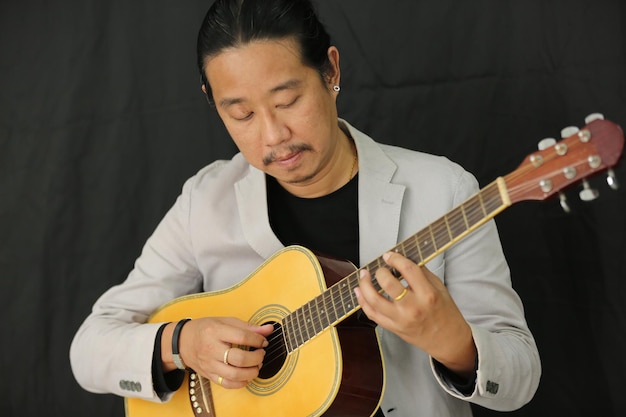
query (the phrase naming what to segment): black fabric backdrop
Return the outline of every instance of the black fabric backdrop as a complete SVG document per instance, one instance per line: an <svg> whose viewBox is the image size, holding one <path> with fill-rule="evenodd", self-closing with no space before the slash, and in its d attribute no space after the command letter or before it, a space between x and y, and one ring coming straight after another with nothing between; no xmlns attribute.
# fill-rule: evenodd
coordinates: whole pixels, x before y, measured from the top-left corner
<svg viewBox="0 0 626 417"><path fill-rule="evenodd" d="M195 66L195 36L210 1L70 0L58 1L2 0L0 7L0 287L1 323L0 416L76 415L122 416L122 399L83 392L72 378L67 355L71 337L97 297L106 289L124 279L149 234L177 196L184 180L210 161L231 156L235 150L216 115L203 99ZM342 88L339 100L340 114L379 141L445 155L473 171L483 185L515 168L544 136L557 136L565 125L582 125L586 114L597 111L625 127L626 123L626 6L623 0L512 1L504 0L446 1L442 0L322 0L319 10L341 52ZM617 416L626 414L626 400L621 383L626 373L626 283L626 174L623 164L615 170L625 187L614 193L599 176L590 181L600 192L599 200L581 204L575 188L567 192L573 212L566 216L556 200L522 203L512 207L496 218L515 284L525 304L528 321L537 338L544 369L541 385L534 401L511 415ZM476 416L497 414L477 407Z"/></svg>

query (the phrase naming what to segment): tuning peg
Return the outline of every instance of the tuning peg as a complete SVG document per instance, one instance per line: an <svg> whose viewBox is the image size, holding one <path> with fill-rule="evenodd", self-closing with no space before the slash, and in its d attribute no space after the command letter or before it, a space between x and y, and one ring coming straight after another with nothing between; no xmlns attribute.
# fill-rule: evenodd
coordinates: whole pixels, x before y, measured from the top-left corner
<svg viewBox="0 0 626 417"><path fill-rule="evenodd" d="M587 124L595 120L602 120L604 119L604 115L601 113L590 113L585 119L585 124Z"/></svg>
<svg viewBox="0 0 626 417"><path fill-rule="evenodd" d="M599 195L599 193L596 189L592 189L589 184L587 180L583 180L583 190L580 191L579 195L581 199L581 200L586 201L586 202L595 200Z"/></svg>
<svg viewBox="0 0 626 417"><path fill-rule="evenodd" d="M619 189L619 184L616 177L615 173L612 168L608 170L607 182L611 189L615 190Z"/></svg>
<svg viewBox="0 0 626 417"><path fill-rule="evenodd" d="M553 146L556 144L556 139L549 137L541 140L538 144L538 149L541 151Z"/></svg>
<svg viewBox="0 0 626 417"><path fill-rule="evenodd" d="M561 138L565 139L579 132L580 129L578 127L574 126L570 126L563 128L561 131Z"/></svg>
<svg viewBox="0 0 626 417"><path fill-rule="evenodd" d="M559 193L560 204L565 213L569 213L568 214L572 211L571 210L567 201L567 199L564 193Z"/></svg>

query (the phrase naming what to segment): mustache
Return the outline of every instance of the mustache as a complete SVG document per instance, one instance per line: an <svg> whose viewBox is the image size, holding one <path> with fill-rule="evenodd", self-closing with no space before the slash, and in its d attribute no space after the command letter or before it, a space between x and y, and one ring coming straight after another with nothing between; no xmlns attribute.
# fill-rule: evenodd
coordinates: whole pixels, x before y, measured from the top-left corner
<svg viewBox="0 0 626 417"><path fill-rule="evenodd" d="M263 164L266 166L274 162L278 157L278 155L292 155L296 153L307 151L311 151L314 149L310 145L302 143L300 144L292 144L288 146L285 150L273 150L265 156L263 158Z"/></svg>

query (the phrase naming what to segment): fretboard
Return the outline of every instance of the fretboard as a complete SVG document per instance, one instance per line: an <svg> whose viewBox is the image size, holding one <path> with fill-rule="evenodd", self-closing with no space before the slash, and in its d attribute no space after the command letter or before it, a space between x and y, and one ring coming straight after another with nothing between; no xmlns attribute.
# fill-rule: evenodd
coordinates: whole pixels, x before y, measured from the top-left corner
<svg viewBox="0 0 626 417"><path fill-rule="evenodd" d="M504 179L498 178L466 201L415 234L404 240L389 250L402 254L422 266L495 216L511 204L509 200ZM292 352L328 328L337 324L360 309L353 290L359 285L359 271L357 270L344 278L284 318L283 323L283 332L288 352ZM359 269L366 269L374 276L376 271L381 268L389 268L381 256ZM381 292L383 291L374 277L373 285ZM399 280L403 277L392 271Z"/></svg>

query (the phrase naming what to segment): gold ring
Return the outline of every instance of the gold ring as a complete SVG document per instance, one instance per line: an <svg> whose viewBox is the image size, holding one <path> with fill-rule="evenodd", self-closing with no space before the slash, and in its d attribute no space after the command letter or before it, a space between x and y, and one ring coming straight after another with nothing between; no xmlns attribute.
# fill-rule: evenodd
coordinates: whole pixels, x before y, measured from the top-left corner
<svg viewBox="0 0 626 417"><path fill-rule="evenodd" d="M396 301L399 301L406 296L407 292L408 292L407 288L403 288L403 290L398 296L394 297L395 302Z"/></svg>
<svg viewBox="0 0 626 417"><path fill-rule="evenodd" d="M226 349L226 351L224 353L223 359L223 363L226 365L230 365L228 361L228 357L229 353L232 348L233 347Z"/></svg>
<svg viewBox="0 0 626 417"><path fill-rule="evenodd" d="M219 376L217 381L218 385L222 386L222 383L224 378L221 376Z"/></svg>

